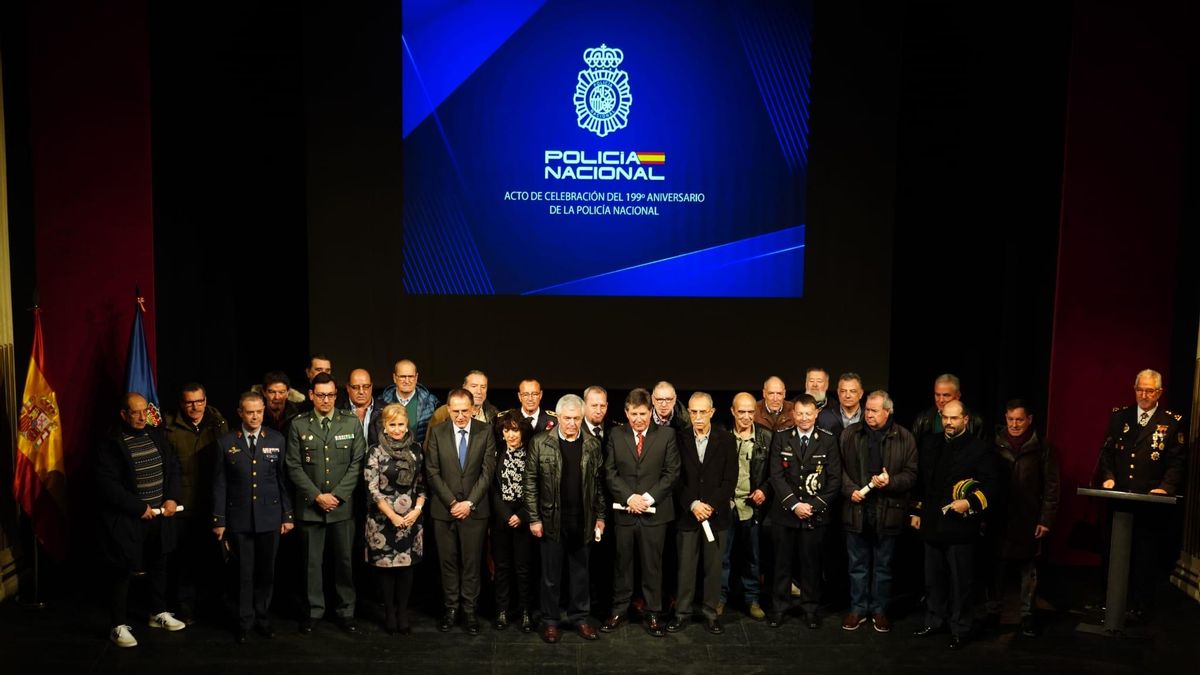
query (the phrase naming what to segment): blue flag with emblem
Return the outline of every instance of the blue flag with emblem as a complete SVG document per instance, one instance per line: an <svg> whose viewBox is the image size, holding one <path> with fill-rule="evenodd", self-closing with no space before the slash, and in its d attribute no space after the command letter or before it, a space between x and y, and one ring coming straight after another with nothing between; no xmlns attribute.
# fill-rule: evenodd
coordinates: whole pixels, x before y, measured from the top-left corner
<svg viewBox="0 0 1200 675"><path fill-rule="evenodd" d="M147 424L154 426L161 426L162 418L154 375L150 360L145 336L142 316L145 312L145 300L138 289L136 298L135 315L128 349L125 382L125 391L140 393L148 402L147 415Z"/></svg>

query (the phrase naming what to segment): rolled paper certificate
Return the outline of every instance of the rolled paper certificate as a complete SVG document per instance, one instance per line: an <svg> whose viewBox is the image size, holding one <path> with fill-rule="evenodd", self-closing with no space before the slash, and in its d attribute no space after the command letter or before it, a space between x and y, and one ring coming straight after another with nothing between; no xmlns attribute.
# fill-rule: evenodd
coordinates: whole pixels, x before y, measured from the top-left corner
<svg viewBox="0 0 1200 675"><path fill-rule="evenodd" d="M715 537L708 520L704 520L701 524L708 542L715 542Z"/></svg>
<svg viewBox="0 0 1200 675"><path fill-rule="evenodd" d="M857 491L860 496L865 498L872 488L869 483Z"/></svg>
<svg viewBox="0 0 1200 675"><path fill-rule="evenodd" d="M594 529L594 538L595 542L600 542L602 538L602 530L598 527Z"/></svg>
<svg viewBox="0 0 1200 675"><path fill-rule="evenodd" d="M155 516L162 515L163 509L159 508L155 508L151 510ZM184 506L179 504L176 508L176 512L184 511Z"/></svg>
<svg viewBox="0 0 1200 675"><path fill-rule="evenodd" d="M628 511L628 507L624 505L614 502L612 506L614 510ZM653 514L656 513L656 507L650 506L646 508L644 512Z"/></svg>

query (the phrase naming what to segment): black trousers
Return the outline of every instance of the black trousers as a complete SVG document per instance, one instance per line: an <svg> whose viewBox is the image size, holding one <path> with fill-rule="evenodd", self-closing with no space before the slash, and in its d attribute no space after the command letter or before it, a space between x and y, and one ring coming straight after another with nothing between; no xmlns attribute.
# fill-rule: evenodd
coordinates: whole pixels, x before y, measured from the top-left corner
<svg viewBox="0 0 1200 675"><path fill-rule="evenodd" d="M219 612L223 595L222 568L219 545L215 540L208 519L185 513L175 515L179 536L176 550L168 557L167 575L169 603L172 609L186 616L190 616L199 611L215 614Z"/></svg>
<svg viewBox="0 0 1200 675"><path fill-rule="evenodd" d="M926 625L937 629L947 624L953 634L963 638L971 631L973 613L971 604L974 566L974 544L944 544L925 542L925 575L927 612Z"/></svg>
<svg viewBox="0 0 1200 675"><path fill-rule="evenodd" d="M559 624L562 589L563 567L565 562L567 569L568 589L567 621L576 626L587 623L590 611L589 550L581 527L563 529L557 541L544 537L540 540L540 549L542 570L540 587L541 619L545 625L555 626Z"/></svg>
<svg viewBox="0 0 1200 675"><path fill-rule="evenodd" d="M226 533L237 560L238 570L238 624L240 629L247 630L257 621L261 626L269 623L269 608L274 586L274 566L280 538L278 529L266 532L250 533Z"/></svg>
<svg viewBox="0 0 1200 675"><path fill-rule="evenodd" d="M827 528L822 526L809 529L772 524L770 528L774 551L773 601L772 610L779 615L791 606L791 588L796 562L800 567L801 606L806 615L816 613L819 606L822 576L821 568L822 554L822 544Z"/></svg>
<svg viewBox="0 0 1200 675"><path fill-rule="evenodd" d="M156 518L148 523L146 537L143 543L143 568L137 578L144 582L146 589L146 608L151 616L167 611L166 600L166 557L162 552L161 527L161 518ZM110 601L110 618L113 626L126 624L128 619L128 598L131 584L135 576L132 570L123 569L114 571Z"/></svg>
<svg viewBox="0 0 1200 675"><path fill-rule="evenodd" d="M646 612L650 614L657 614L662 612L662 575L663 553L667 530L666 525L646 525L639 521L632 525L616 525L616 552L614 568L612 613L627 613L632 596L635 555L640 559L642 588Z"/></svg>
<svg viewBox="0 0 1200 675"><path fill-rule="evenodd" d="M722 573L722 562L725 545L729 532L723 529L713 531L715 542L709 542L702 528L689 531L680 529L677 533L677 547L679 564L676 615L682 617L692 614L696 587L697 562L701 563L703 571L702 582L703 603L702 612L707 619L717 619L716 605L720 601Z"/></svg>
<svg viewBox="0 0 1200 675"><path fill-rule="evenodd" d="M515 584L518 610L529 610L533 608L533 597L535 544L527 523L523 521L515 528L498 519L493 519L491 532L492 540L492 553L495 571L495 595L497 611L509 611L512 607L513 587Z"/></svg>
<svg viewBox="0 0 1200 675"><path fill-rule="evenodd" d="M452 611L460 607L464 613L471 615L475 614L481 583L481 559L487 527L487 519L468 518L464 520L434 520L434 531L441 571L445 608Z"/></svg>

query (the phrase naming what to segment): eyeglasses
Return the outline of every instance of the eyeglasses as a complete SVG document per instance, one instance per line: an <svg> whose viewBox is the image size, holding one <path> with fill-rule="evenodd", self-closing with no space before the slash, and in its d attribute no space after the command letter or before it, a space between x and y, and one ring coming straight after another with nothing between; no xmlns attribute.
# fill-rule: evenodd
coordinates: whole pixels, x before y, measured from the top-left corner
<svg viewBox="0 0 1200 675"><path fill-rule="evenodd" d="M675 401L675 397L654 397L653 400L657 403L669 403Z"/></svg>
<svg viewBox="0 0 1200 675"><path fill-rule="evenodd" d="M1161 391L1161 388L1139 388L1135 387L1135 393L1143 395L1151 395Z"/></svg>
<svg viewBox="0 0 1200 675"><path fill-rule="evenodd" d="M315 399L327 400L336 397L337 393L336 392L320 393L315 392L311 394Z"/></svg>
<svg viewBox="0 0 1200 675"><path fill-rule="evenodd" d="M395 375L396 378L399 379L403 380L416 379L417 375Z"/></svg>
<svg viewBox="0 0 1200 675"><path fill-rule="evenodd" d="M540 397L543 394L539 391L540 392L531 392L519 393L519 398L524 399L531 399Z"/></svg>
<svg viewBox="0 0 1200 675"><path fill-rule="evenodd" d="M372 384L351 384L353 385L348 385L348 389L355 391L367 391L372 388Z"/></svg>
<svg viewBox="0 0 1200 675"><path fill-rule="evenodd" d="M183 401L183 405L190 407L198 407L206 403L206 398L200 398L202 399L187 401Z"/></svg>

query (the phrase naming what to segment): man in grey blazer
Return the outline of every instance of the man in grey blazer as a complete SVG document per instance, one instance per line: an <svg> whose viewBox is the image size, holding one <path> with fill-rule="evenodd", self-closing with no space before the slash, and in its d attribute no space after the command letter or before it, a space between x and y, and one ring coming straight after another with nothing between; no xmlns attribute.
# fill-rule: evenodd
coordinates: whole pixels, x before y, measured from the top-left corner
<svg viewBox="0 0 1200 675"><path fill-rule="evenodd" d="M603 626L602 631L613 632L625 622L632 593L635 550L640 557L647 632L656 637L665 636L665 625L660 616L663 608L662 593L662 566L667 524L674 520L672 489L680 473L680 459L673 427L651 425L651 395L644 389L633 389L626 399L625 410L629 426L612 429L608 439L605 464L607 483L615 506L613 519L616 526L616 552L613 589L613 613Z"/></svg>
<svg viewBox="0 0 1200 675"><path fill-rule="evenodd" d="M492 481L496 463L496 447L491 425L472 419L474 407L472 394L463 388L449 392L447 404L450 422L430 427L426 440L426 470L435 538L439 556L446 611L439 625L439 631L448 632L457 622L460 605L465 618L466 631L472 635L478 634L480 627L475 605L480 591L480 567L489 514L488 489Z"/></svg>

